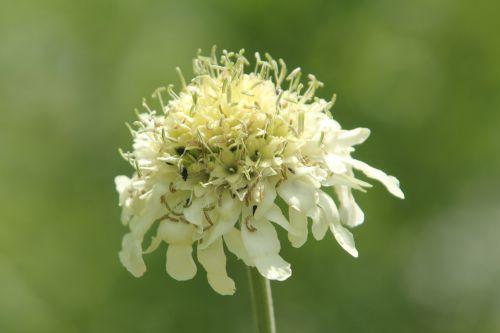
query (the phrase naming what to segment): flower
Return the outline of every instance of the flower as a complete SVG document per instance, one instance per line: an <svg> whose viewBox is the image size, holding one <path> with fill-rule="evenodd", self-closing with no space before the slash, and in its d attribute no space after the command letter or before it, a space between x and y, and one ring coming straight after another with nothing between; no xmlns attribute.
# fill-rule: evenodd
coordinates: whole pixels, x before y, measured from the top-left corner
<svg viewBox="0 0 500 333"><path fill-rule="evenodd" d="M355 146L365 141L371 132L364 127L344 131L330 113L335 97L328 101L315 97L315 90L323 84L310 74L307 87L303 87L299 67L288 74L285 64L281 59L277 62L268 55L263 61L257 52L254 72L244 73L248 62L241 51L237 53L224 51L218 62L214 48L210 57L198 55L193 63L196 76L187 84L178 68L182 84L180 93L173 92L172 86L156 90L153 96L158 99L159 111L154 110L144 102L145 112L139 114L134 129L129 125L134 141L133 151L121 154L136 169L132 178L118 176L115 180L122 212L121 221L131 229L124 237L119 257L122 263L134 276L139 277L146 271L143 254L152 252L164 242L168 244L166 256L166 271L176 280L189 280L196 274L197 269L192 252L195 245L197 259L206 271L209 284L220 294L234 294L236 284L227 274L224 246L248 266L255 266L264 277L274 280L286 280L291 274L290 264L279 255L281 246L275 228L275 224L286 230L292 246L301 247L307 239L310 223L313 237L320 241L329 229L341 247L354 257L358 256L350 229L362 223L365 215L354 199L352 190L366 191L371 185L357 178L354 171L359 170L368 177L378 180L395 196L404 198L396 178L351 157ZM145 234L153 228L156 233L147 249L143 249ZM164 90L171 96L166 105L162 97ZM335 194L335 201L327 190ZM278 205L279 200L285 212Z"/></svg>

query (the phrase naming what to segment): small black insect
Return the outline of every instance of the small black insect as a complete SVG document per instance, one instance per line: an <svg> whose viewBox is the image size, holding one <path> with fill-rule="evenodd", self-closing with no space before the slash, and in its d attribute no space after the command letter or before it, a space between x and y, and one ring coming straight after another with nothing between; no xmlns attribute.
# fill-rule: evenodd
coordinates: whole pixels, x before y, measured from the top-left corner
<svg viewBox="0 0 500 333"><path fill-rule="evenodd" d="M186 181L188 176L188 173L187 168L183 167L181 169L181 175L184 181Z"/></svg>
<svg viewBox="0 0 500 333"><path fill-rule="evenodd" d="M185 147L181 146L180 146L176 148L175 147L175 151L179 154L177 155L182 155L185 151Z"/></svg>
<svg viewBox="0 0 500 333"><path fill-rule="evenodd" d="M257 210L257 205L253 205L252 210L252 214L255 215L255 211Z"/></svg>

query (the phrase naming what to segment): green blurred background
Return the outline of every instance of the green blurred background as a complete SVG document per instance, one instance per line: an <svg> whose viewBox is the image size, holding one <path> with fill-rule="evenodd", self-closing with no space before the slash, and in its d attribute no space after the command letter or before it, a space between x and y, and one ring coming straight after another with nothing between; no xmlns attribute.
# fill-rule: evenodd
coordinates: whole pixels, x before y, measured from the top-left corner
<svg viewBox="0 0 500 333"><path fill-rule="evenodd" d="M125 228L120 224L113 176L132 172L119 155L117 147L130 148L131 139L123 122L134 120L133 109L158 86L178 81L174 69L178 64L191 76L191 59L199 47L208 52L213 43L230 50L265 51L285 59L290 67L300 66L326 83L319 95L327 99L334 90L339 97L333 113L346 129L361 126L372 128L372 138L357 151L356 156L400 178L407 200L396 200L377 185L370 193L356 195L366 214L366 223L354 231L361 257L355 260L342 251L331 236L319 243L311 239L302 249L294 249L284 241L283 256L293 264L294 274L287 282L273 284L279 332L500 332L500 151L500 83L499 2L443 0L401 1L378 0L338 1L147 1L102 0L80 1L2 0L0 12L0 272L0 332L253 332L245 267L232 258L227 267L239 287L235 297L220 297L209 288L202 268L194 280L182 283L170 279L164 271L164 255L161 250L147 257L148 271L142 279L134 279L119 263L117 255Z"/></svg>

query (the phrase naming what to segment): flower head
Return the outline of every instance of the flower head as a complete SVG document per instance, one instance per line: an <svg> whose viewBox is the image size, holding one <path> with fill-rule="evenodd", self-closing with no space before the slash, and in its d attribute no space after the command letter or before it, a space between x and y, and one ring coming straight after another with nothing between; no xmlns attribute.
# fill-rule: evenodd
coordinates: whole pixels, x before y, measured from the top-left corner
<svg viewBox="0 0 500 333"><path fill-rule="evenodd" d="M218 61L214 50L209 58L199 54L193 63L195 76L188 84L179 71L183 88L177 94L170 87L157 90L153 95L159 102L159 111L154 110L144 102L146 112L139 114L132 133L134 139L133 152L121 154L136 169L133 177L119 176L115 179L123 221L131 230L124 236L119 257L124 266L137 278L147 270L142 255L153 251L163 243L167 243L166 270L176 280L190 280L198 271L192 254L195 245L197 259L206 271L209 283L219 294L233 294L235 289L234 281L227 276L224 246L249 266L255 266L267 279L286 280L291 274L290 265L279 254L281 248L274 225L284 228L293 247L301 247L306 240L310 223L313 237L319 240L330 230L337 241L350 255L358 256L353 237L347 227L355 227L363 222L364 214L353 198L352 190L364 191L371 185L357 178L354 171L359 170L368 177L378 180L395 196L404 198L397 179L352 157L353 147L365 141L371 132L364 127L345 131L332 117L330 110L334 102L315 97L315 90L323 84L310 74L306 88L301 82L301 72L298 68L287 74L285 63L280 59L278 63L268 55L263 61L257 52L254 72L245 73L248 62L242 53L224 52ZM156 233L148 247L143 249L144 234L153 228ZM162 94L166 90L170 96L168 103L163 102ZM325 192L328 187L335 195L335 199ZM277 203L281 199L284 212Z"/></svg>

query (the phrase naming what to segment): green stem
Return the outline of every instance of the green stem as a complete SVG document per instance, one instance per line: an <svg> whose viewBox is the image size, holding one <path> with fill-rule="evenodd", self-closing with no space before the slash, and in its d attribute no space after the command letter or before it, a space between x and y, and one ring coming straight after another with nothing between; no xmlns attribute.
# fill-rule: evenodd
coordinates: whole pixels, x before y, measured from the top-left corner
<svg viewBox="0 0 500 333"><path fill-rule="evenodd" d="M257 333L276 333L276 331L273 304L270 281L261 275L255 267L248 267L248 275L254 316L254 320L256 324L256 329Z"/></svg>

